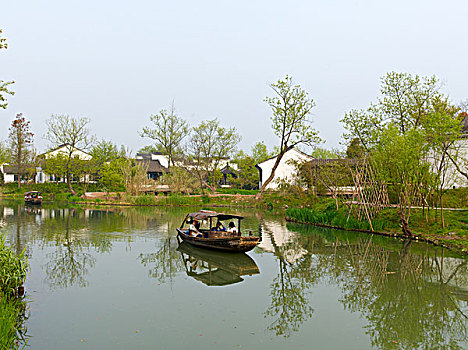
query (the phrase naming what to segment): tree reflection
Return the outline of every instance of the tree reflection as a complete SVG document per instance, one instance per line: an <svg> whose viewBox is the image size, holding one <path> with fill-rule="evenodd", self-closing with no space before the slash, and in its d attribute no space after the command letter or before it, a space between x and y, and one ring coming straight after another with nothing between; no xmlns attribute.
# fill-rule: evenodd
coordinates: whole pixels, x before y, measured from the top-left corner
<svg viewBox="0 0 468 350"><path fill-rule="evenodd" d="M428 252L422 255L408 253L408 243L404 242L400 253L389 256L388 251L371 244L370 240L366 242L359 241L354 247L350 247L347 258L352 268L349 275L340 282L343 295L341 301L348 309L362 313L368 321L366 328L373 346L385 348L415 349L419 348L462 349L459 343L467 340L467 316L462 308L467 306L466 301L461 301L456 297L457 292L468 296L468 290L463 290L456 284L452 284L456 275L463 275L458 282L464 282L466 288L467 261L451 259L450 274L446 279L443 273L445 257L430 256Z"/></svg>
<svg viewBox="0 0 468 350"><path fill-rule="evenodd" d="M274 253L278 260L278 274L274 279L270 287L271 303L264 315L275 320L268 326L268 330L274 332L277 336L290 337L293 332L297 332L302 324L313 315L314 310L309 303L308 295L310 286L315 284L318 277L311 268L312 255L302 247L301 242L297 240L291 241L283 245L279 245L275 242L275 238L271 231L264 227L264 233L269 234L274 249Z"/></svg>
<svg viewBox="0 0 468 350"><path fill-rule="evenodd" d="M264 315L275 319L268 329L278 335L288 337L298 330L302 324L314 314L309 295L315 285L326 282L337 285L341 291L340 302L351 312L358 312L367 320L366 331L374 347L387 349L462 349L468 339L467 331L468 289L468 260L452 256L448 257L427 245L414 244L404 241L399 248L392 241L379 237L376 243L373 237L311 229L307 234L293 234L289 241L278 244L271 239L278 262L279 272L271 286L271 304ZM300 257L290 260L291 256L294 252ZM288 225L289 229L297 227Z"/></svg>
<svg viewBox="0 0 468 350"><path fill-rule="evenodd" d="M176 237L165 237L162 241L155 253L142 253L138 256L144 267L149 267L148 276L156 279L161 283L167 282L168 280L172 282L173 277L184 269L184 265L180 258L180 254L176 251L178 244Z"/></svg>
<svg viewBox="0 0 468 350"><path fill-rule="evenodd" d="M64 288L72 286L86 287L89 284L85 277L88 273L90 268L94 267L96 259L87 251L89 246L89 242L78 238L70 234L71 226L71 219L77 214L75 209L66 210L65 227L59 230L64 233L64 237L58 242L60 244L54 252L47 254L48 261L45 265L45 270L47 275L46 280L51 287L55 288L59 287Z"/></svg>

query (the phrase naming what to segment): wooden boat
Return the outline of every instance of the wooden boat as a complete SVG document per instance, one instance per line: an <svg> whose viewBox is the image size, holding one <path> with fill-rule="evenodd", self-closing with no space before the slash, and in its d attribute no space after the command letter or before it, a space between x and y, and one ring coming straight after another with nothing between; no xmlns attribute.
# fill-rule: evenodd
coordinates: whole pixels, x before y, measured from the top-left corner
<svg viewBox="0 0 468 350"><path fill-rule="evenodd" d="M196 247L186 242L181 242L177 250L181 253L183 262L187 275L209 286L224 286L244 281L241 276L260 274L259 269L254 260L245 253L238 253L226 254L220 251L209 250Z"/></svg>
<svg viewBox="0 0 468 350"><path fill-rule="evenodd" d="M26 192L24 196L25 200L25 204L34 205L38 205L42 203L42 196L40 192L36 191L28 191L30 192Z"/></svg>
<svg viewBox="0 0 468 350"><path fill-rule="evenodd" d="M181 225L177 230L178 234L178 239L199 247L224 251L231 252L246 252L252 250L258 243L261 238L250 235L244 237L241 232L241 221L243 217L238 215L219 213L212 211L201 210L198 212L187 214ZM227 231L216 231L213 226L218 222L236 219L238 223L236 233L230 233ZM208 228L201 227L195 232L184 226L196 222L208 225Z"/></svg>

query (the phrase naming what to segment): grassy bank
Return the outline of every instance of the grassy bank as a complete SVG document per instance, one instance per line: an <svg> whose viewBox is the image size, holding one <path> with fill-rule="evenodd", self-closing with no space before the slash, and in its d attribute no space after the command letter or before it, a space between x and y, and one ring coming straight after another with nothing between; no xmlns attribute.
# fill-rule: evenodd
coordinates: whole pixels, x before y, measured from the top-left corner
<svg viewBox="0 0 468 350"><path fill-rule="evenodd" d="M24 317L26 307L25 302L17 297L18 293L18 288L22 286L26 277L27 265L27 261L23 253L18 256L6 245L4 237L0 237L0 349L13 349L18 348L20 344L24 345L24 341L22 325L22 320Z"/></svg>
<svg viewBox="0 0 468 350"><path fill-rule="evenodd" d="M440 210L431 210L413 209L411 218L409 222L410 228L415 235L414 239L425 240L432 243L454 248L468 254L468 210L456 210L458 211L445 210L444 215L445 227L442 228L440 216ZM290 208L285 212L288 218L301 223L306 223L318 225L324 225L342 229L368 231L372 231L368 221L360 221L352 217L348 217L346 208L342 207L337 211L334 201L328 200L324 200L308 208ZM400 225L400 220L396 208L387 208L380 212L372 221L373 227L373 231L394 236L395 235L404 237Z"/></svg>

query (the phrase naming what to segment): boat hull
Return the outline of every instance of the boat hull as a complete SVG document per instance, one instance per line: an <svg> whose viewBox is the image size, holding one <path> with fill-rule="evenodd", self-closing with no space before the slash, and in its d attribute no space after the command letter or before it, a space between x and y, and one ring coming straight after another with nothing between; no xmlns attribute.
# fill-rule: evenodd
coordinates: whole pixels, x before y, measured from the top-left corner
<svg viewBox="0 0 468 350"><path fill-rule="evenodd" d="M31 199L25 200L25 204L30 205L38 205L42 204L42 199L37 198L33 198Z"/></svg>
<svg viewBox="0 0 468 350"><path fill-rule="evenodd" d="M177 228L178 235L183 241L198 247L228 252L246 252L252 250L258 243L260 239L259 237L222 237L212 238L192 237L181 230Z"/></svg>

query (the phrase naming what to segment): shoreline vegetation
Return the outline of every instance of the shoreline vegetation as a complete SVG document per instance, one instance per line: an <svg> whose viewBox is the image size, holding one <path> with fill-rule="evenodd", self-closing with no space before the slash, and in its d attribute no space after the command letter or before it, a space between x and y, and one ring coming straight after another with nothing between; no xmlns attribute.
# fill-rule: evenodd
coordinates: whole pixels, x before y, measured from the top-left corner
<svg viewBox="0 0 468 350"><path fill-rule="evenodd" d="M0 234L0 349L14 349L25 346L27 342L23 321L25 318L27 307L26 302L22 297L24 291L23 284L26 277L28 266L28 261L23 250L18 256L7 244L4 236Z"/></svg>
<svg viewBox="0 0 468 350"><path fill-rule="evenodd" d="M68 194L66 184L31 184L23 187L20 191L12 186L5 186L0 198L16 200L23 200L23 191L30 190L49 191L54 190L54 192L43 192L45 206L52 202L64 202L73 205L146 206L198 206L252 208L267 210L278 209L285 210L285 216L288 221L343 230L355 231L421 241L453 249L468 255L468 189L449 190L444 195L444 212L445 228L440 227L440 209L413 208L410 224L414 235L410 237L403 233L397 208L391 205L378 213L372 220L372 229L367 220L360 220L348 215L346 206L342 205L337 209L335 199L328 197L323 197L305 193L296 187L292 186L276 191L266 191L258 201L255 197L258 191L254 190L222 189L213 194L202 193L189 195L177 194L143 194L136 196L131 196L124 192L113 193L99 192L87 192L93 196L88 197ZM87 188L95 191L99 188Z"/></svg>

